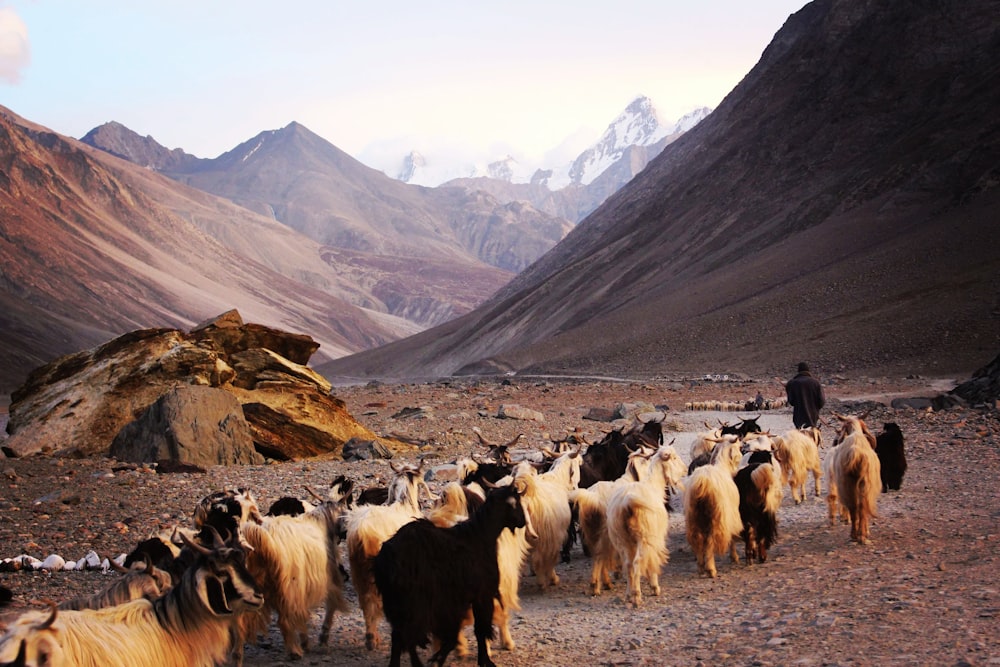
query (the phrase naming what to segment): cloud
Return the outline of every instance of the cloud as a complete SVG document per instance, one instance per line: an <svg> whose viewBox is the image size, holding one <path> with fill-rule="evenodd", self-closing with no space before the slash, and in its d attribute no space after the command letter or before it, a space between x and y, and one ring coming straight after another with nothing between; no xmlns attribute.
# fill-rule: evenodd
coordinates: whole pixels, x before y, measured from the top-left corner
<svg viewBox="0 0 1000 667"><path fill-rule="evenodd" d="M12 84L19 83L21 70L30 63L30 47L27 27L13 9L0 7L0 81Z"/></svg>

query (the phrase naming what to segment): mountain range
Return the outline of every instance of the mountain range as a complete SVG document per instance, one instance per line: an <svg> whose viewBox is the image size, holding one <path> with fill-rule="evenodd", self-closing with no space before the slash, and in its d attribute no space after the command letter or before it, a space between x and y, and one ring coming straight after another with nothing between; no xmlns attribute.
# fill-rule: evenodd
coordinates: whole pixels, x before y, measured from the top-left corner
<svg viewBox="0 0 1000 667"><path fill-rule="evenodd" d="M247 320L311 335L321 343L316 368L340 381L437 377L458 373L542 373L634 376L725 371L784 374L803 358L829 373L853 370L938 374L973 370L997 354L1000 303L997 212L1000 208L999 34L991 0L898 3L887 0L814 0L786 21L751 72L712 113L656 154L651 146L627 145L615 165L649 163L615 188L612 167L585 183L601 152L581 161L577 183L554 191L544 184L482 179L429 188L402 183L360 163L297 123L259 135L215 159L169 150L114 123L96 129L83 142L52 132L0 107L0 318L5 344L0 352L0 393L11 390L37 365L139 327L187 327L236 307ZM609 191L588 215L586 200L598 185Z"/></svg>
<svg viewBox="0 0 1000 667"><path fill-rule="evenodd" d="M415 336L322 365L320 371L343 382L365 377L408 378L473 373L598 374L623 376L723 372L763 373L786 377L804 359L823 372L947 374L972 371L995 356L1000 340L1000 116L1000 30L994 1L896 2L885 0L815 0L788 18L749 74L706 119L670 145L551 250L480 307L465 316Z"/></svg>

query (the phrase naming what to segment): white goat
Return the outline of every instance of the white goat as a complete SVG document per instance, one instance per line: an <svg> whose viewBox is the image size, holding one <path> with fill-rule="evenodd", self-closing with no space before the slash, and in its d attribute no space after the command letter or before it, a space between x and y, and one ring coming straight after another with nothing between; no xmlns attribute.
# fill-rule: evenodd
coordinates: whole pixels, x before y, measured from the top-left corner
<svg viewBox="0 0 1000 667"><path fill-rule="evenodd" d="M874 448L876 440L861 418L835 415L841 422L837 445L830 450L825 465L828 478L828 494L827 498L830 524L834 525L838 502L841 508L841 515L849 517L851 525L851 539L862 544L869 544L870 530L870 520L877 515L877 500L881 490L881 465Z"/></svg>
<svg viewBox="0 0 1000 667"><path fill-rule="evenodd" d="M739 492L733 478L741 459L740 445L737 441L719 445L714 451L710 463L693 471L686 480L684 497L687 540L696 556L699 574L705 574L716 578L715 556L729 550L731 559L735 563L739 562L734 539L740 536L743 527L739 512Z"/></svg>
<svg viewBox="0 0 1000 667"><path fill-rule="evenodd" d="M686 467L671 443L660 447L649 460L646 477L643 481L624 482L615 487L607 503L607 525L610 539L627 574L628 591L625 599L637 607L642 603L641 578L645 575L654 596L660 595L659 574L669 555L666 545L669 519L664 500L667 487L677 485L686 472Z"/></svg>
<svg viewBox="0 0 1000 667"><path fill-rule="evenodd" d="M775 455L781 466L782 484L789 486L793 501L798 504L804 501L807 476L810 471L813 475L816 497L821 496L821 478L822 474L819 450L821 435L819 429L812 427L790 430L782 436L773 437Z"/></svg>
<svg viewBox="0 0 1000 667"><path fill-rule="evenodd" d="M543 589L550 585L558 585L559 578L555 571L572 517L569 493L579 485L582 458L578 449L559 456L546 473L538 474L529 461L520 462L514 469L514 483L521 496L522 505L530 517L534 529L538 536L531 544L529 557L539 585Z"/></svg>

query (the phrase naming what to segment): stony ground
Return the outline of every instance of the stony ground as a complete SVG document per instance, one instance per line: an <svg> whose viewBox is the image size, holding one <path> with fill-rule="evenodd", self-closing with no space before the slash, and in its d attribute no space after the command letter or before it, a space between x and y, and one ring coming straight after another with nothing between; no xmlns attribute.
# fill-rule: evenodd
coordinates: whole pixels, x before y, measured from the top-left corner
<svg viewBox="0 0 1000 667"><path fill-rule="evenodd" d="M779 516L781 534L768 562L750 567L720 559L718 579L700 578L684 536L683 514L671 513L670 561L663 570L661 597L648 596L639 610L624 605L622 585L597 598L586 594L591 562L576 547L570 563L559 566L560 587L541 591L528 573L521 581L522 607L512 626L518 648L493 654L498 665L970 665L999 664L997 554L1000 543L1000 499L998 493L1000 419L995 409L959 409L936 413L885 407L894 395L932 396L948 386L948 381L825 378L830 410L861 414L877 429L887 420L899 423L905 435L910 466L901 491L882 495L870 546L852 545L846 525L827 526L825 500L811 497L796 507L787 493ZM305 496L303 485L323 488L342 471L364 486L387 478L387 464L317 461L212 470L205 474L164 475L107 460L70 461L36 458L0 461L0 556L59 554L74 561L92 549L112 555L125 551L155 530L188 520L195 502L215 489L240 485L253 487L263 507L281 495ZM524 432L524 447L536 448L577 428L595 439L615 424L582 419L591 407L614 409L619 403L645 402L666 408L678 450L686 460L691 439L705 422L755 414L684 411L684 402L703 399L746 400L760 389L766 398L781 395L781 382L633 382L518 378L505 384L497 381L337 388L353 414L377 432L425 443L400 458L426 457L428 467L446 463L474 450L475 426L489 439L502 443ZM6 615L16 614L41 598L60 600L104 587L112 576L93 572L0 572L0 583L14 590L16 598ZM364 650L362 615L356 606L336 621L330 646L310 650L298 665L386 665L387 647L373 653ZM262 646L247 648L248 666L286 664L281 638L274 629ZM497 419L499 406L514 404L541 411L543 422ZM776 433L791 427L788 409L764 412L761 423Z"/></svg>

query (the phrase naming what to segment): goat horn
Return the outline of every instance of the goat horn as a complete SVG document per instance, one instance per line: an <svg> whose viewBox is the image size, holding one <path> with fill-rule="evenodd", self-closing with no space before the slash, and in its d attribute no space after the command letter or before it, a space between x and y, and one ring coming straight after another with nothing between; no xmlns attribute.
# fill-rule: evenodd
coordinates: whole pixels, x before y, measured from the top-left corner
<svg viewBox="0 0 1000 667"><path fill-rule="evenodd" d="M26 640L22 639L20 645L19 650L13 662L0 663L0 667L26 667Z"/></svg>
<svg viewBox="0 0 1000 667"><path fill-rule="evenodd" d="M326 501L314 490L308 485L304 485L305 490L316 500L321 503Z"/></svg>
<svg viewBox="0 0 1000 667"><path fill-rule="evenodd" d="M495 443L487 439L482 435L481 431L478 427L474 427L473 431L476 435L480 443L485 446L493 446Z"/></svg>
<svg viewBox="0 0 1000 667"><path fill-rule="evenodd" d="M101 560L105 559L109 562L109 567L117 572L122 573L126 573L130 570L119 564L113 559L107 556L106 556ZM144 557L148 558L148 553L142 552Z"/></svg>
<svg viewBox="0 0 1000 667"><path fill-rule="evenodd" d="M48 605L50 608L50 615L46 620L34 626L34 630L44 630L49 628L53 624L57 617L58 607L56 603L48 599L44 599L38 602Z"/></svg>
<svg viewBox="0 0 1000 667"><path fill-rule="evenodd" d="M180 537L183 543L190 548L196 552L203 555L209 555L212 551L188 538L186 534L180 532Z"/></svg>

